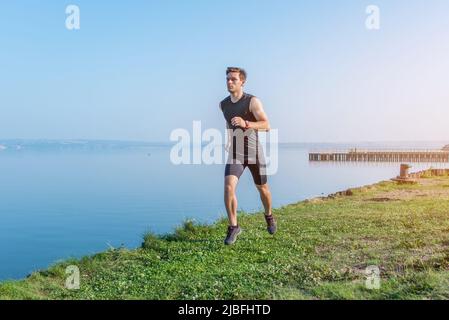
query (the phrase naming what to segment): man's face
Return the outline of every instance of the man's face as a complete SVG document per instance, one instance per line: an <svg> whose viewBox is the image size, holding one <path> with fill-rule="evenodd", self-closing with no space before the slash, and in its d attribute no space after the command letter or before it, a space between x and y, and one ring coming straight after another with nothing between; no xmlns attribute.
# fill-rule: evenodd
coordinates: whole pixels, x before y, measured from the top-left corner
<svg viewBox="0 0 449 320"><path fill-rule="evenodd" d="M240 80L240 73L238 72L231 72L227 74L227 88L230 93L239 92L243 86L244 84L244 82Z"/></svg>

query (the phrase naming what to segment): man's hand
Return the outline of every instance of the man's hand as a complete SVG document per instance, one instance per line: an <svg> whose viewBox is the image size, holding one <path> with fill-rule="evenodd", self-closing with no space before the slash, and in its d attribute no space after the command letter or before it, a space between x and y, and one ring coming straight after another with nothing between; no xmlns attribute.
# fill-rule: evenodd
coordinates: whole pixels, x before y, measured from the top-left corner
<svg viewBox="0 0 449 320"><path fill-rule="evenodd" d="M240 117L235 117L231 119L231 123L233 126L237 126L243 128L247 127L246 126L246 124L244 120Z"/></svg>

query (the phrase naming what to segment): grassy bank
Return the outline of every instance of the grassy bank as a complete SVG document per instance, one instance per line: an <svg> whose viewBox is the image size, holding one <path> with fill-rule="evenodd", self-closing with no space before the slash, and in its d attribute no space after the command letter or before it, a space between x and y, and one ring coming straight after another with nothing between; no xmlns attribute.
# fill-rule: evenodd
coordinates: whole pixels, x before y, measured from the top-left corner
<svg viewBox="0 0 449 320"><path fill-rule="evenodd" d="M25 280L0 284L0 299L239 299L416 299L449 299L449 177L429 177L420 179L417 185L398 185L392 182L383 182L337 195L300 202L273 210L278 219L279 232L271 237L266 231L262 214L240 214L240 223L244 231L234 246L226 247L223 243L227 221L220 221L210 227L186 223L173 234L165 237L146 236L139 250L116 249L81 259L58 264L44 271L34 273ZM81 273L80 290L68 290L64 287L66 266L75 264L79 267ZM378 266L381 272L380 289L368 289L365 285L365 268L370 265Z"/></svg>

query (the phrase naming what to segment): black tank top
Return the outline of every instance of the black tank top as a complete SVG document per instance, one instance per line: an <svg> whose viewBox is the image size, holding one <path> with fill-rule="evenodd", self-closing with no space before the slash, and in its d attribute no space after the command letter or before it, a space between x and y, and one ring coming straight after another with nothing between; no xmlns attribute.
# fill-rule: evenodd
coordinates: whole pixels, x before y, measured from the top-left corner
<svg viewBox="0 0 449 320"><path fill-rule="evenodd" d="M254 129L248 129L246 130L240 127L234 126L231 123L231 119L235 117L240 117L251 122L256 122L257 120L249 109L251 99L255 96L247 93L243 93L243 95L237 102L233 103L230 96L221 101L220 106L227 124L227 128L232 130L234 134L233 138L231 141L231 148L232 152L230 152L235 159L237 155L243 156L245 161L250 159L254 161L258 160L261 156L257 153L262 151L259 142L258 132ZM244 147L243 154L236 149L236 140L239 136L243 136ZM239 133L243 133L243 135L239 135Z"/></svg>

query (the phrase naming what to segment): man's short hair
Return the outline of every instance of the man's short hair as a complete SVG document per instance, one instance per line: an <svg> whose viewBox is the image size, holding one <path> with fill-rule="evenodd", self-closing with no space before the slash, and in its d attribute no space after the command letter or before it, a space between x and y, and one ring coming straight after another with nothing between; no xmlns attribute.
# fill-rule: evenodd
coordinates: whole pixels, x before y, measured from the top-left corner
<svg viewBox="0 0 449 320"><path fill-rule="evenodd" d="M227 75L231 72L238 72L240 77L240 80L244 82L247 78L247 74L245 70L243 68L235 67L228 67L226 71L226 75Z"/></svg>

